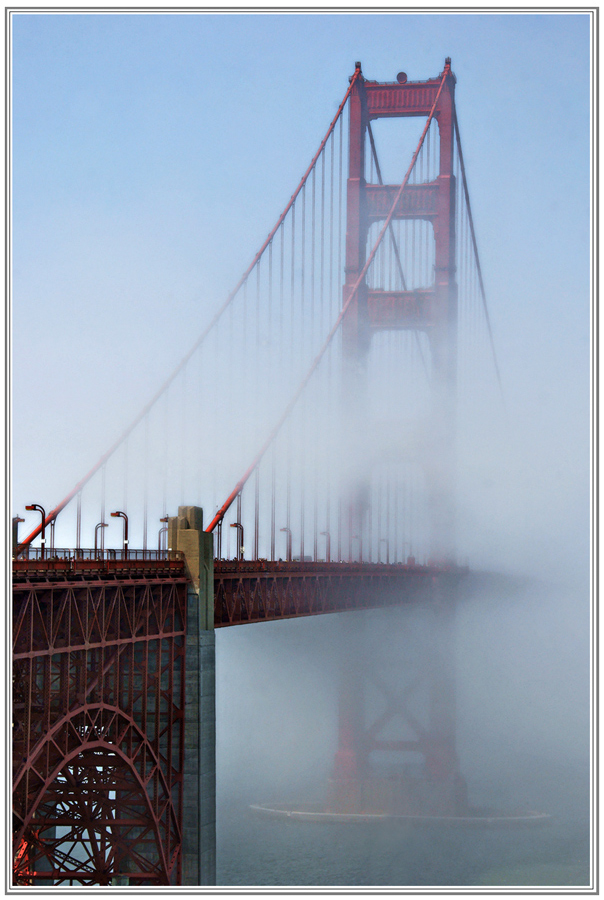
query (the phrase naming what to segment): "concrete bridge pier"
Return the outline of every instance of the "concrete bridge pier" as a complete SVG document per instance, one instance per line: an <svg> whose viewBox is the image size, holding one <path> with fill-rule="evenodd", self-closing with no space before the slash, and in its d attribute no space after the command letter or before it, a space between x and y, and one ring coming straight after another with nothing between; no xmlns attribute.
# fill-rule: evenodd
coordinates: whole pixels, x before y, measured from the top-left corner
<svg viewBox="0 0 604 900"><path fill-rule="evenodd" d="M168 548L184 552L189 576L187 603L187 627L185 673L185 735L183 801L183 833L182 886L210 886L216 884L216 774L215 751L215 664L213 535L203 532L203 510L193 506L180 506L177 516L168 518Z"/></svg>

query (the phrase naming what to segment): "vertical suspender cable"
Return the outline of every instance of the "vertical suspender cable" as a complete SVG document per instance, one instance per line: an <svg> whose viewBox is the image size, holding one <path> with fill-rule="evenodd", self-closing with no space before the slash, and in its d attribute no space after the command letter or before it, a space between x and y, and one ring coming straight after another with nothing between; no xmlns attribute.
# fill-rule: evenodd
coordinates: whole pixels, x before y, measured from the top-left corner
<svg viewBox="0 0 604 900"><path fill-rule="evenodd" d="M290 341L288 349L289 358L294 362L295 334L295 274L295 241L296 233L295 204L293 204L291 211L291 249L290 272L290 313L291 319L290 326Z"/></svg>
<svg viewBox="0 0 604 900"><path fill-rule="evenodd" d="M321 201L320 224L320 267L319 310L319 326L322 334L323 332L324 296L325 291L324 282L324 274L325 268L324 264L325 248L325 154L323 153L321 157Z"/></svg>
<svg viewBox="0 0 604 900"><path fill-rule="evenodd" d="M81 547L81 489L77 495L77 502L76 525L76 548L78 551Z"/></svg>
<svg viewBox="0 0 604 900"><path fill-rule="evenodd" d="M103 464L101 471L101 522L105 524L105 516L106 508L105 510L106 496L106 464ZM100 544L101 554L104 550L104 528L100 528Z"/></svg>
<svg viewBox="0 0 604 900"><path fill-rule="evenodd" d="M301 403L301 431L299 439L300 479L300 561L304 562L305 542L305 489L306 467L306 438L307 432L305 427L306 421L306 397L303 397Z"/></svg>
<svg viewBox="0 0 604 900"><path fill-rule="evenodd" d="M315 269L316 247L316 166L312 172L311 210L311 285L310 308L310 318L311 324L314 323L315 297ZM314 349L314 331L312 331L312 341L311 345Z"/></svg>
<svg viewBox="0 0 604 900"><path fill-rule="evenodd" d="M254 404L258 403L259 391L260 359L260 298L261 294L260 289L261 261L259 261L256 270L256 294L255 301L256 307L255 314L255 354L253 363L254 367ZM255 440L259 440L259 422L257 417L254 417L255 431Z"/></svg>
<svg viewBox="0 0 604 900"><path fill-rule="evenodd" d="M123 444L124 450L124 459L123 466L124 464L123 477L123 508L126 513L128 504L127 500L128 494L128 455L129 457L128 448L128 439L127 437Z"/></svg>
<svg viewBox="0 0 604 900"><path fill-rule="evenodd" d="M243 286L242 317L242 343L240 360L245 365L245 360L247 360L247 341L248 337L247 318L248 313L247 310L247 300L248 280L246 279Z"/></svg>
<svg viewBox="0 0 604 900"><path fill-rule="evenodd" d="M273 311L272 307L273 299L273 242L271 241L269 245L268 268L268 308L267 312L268 322L268 335L269 345L273 348L273 322L272 317Z"/></svg>
<svg viewBox="0 0 604 900"><path fill-rule="evenodd" d="M279 334L280 358L279 369L283 370L284 346L284 259L285 229L283 228L280 233L281 238L280 245L280 264L279 287Z"/></svg>
<svg viewBox="0 0 604 900"><path fill-rule="evenodd" d="M164 460L163 467L163 480L162 517L167 516L167 490L168 462L169 458L168 453L169 429L169 411L168 394L164 394L164 417L163 440Z"/></svg>
<svg viewBox="0 0 604 900"><path fill-rule="evenodd" d="M240 491L237 496L236 515L236 523L238 526L242 524L242 491ZM237 540L236 549L236 558L238 559L243 558L243 550L240 532L240 528L236 528L236 542Z"/></svg>
<svg viewBox="0 0 604 900"><path fill-rule="evenodd" d="M305 337L310 325L306 314L305 305L305 272L306 234L306 186L304 186L302 193L301 227L300 246L300 325L298 342L302 363L305 358Z"/></svg>
<svg viewBox="0 0 604 900"><path fill-rule="evenodd" d="M468 219L477 273L484 312L496 374L497 380L500 390L501 399L505 410L505 402L502 383L496 354L486 299L486 292L485 292L472 215L465 169L461 144L457 117L455 107L453 111L454 117L454 128L461 170Z"/></svg>
<svg viewBox="0 0 604 900"><path fill-rule="evenodd" d="M255 491L254 534L253 559L256 560L259 558L259 485L259 466L255 471L255 486L254 484Z"/></svg>
<svg viewBox="0 0 604 900"><path fill-rule="evenodd" d="M180 405L181 419L180 462L180 489L181 505L185 505L185 480L186 458L186 447L187 443L186 439L187 431L186 423L187 393L187 364L182 371L181 380L182 378Z"/></svg>
<svg viewBox="0 0 604 900"><path fill-rule="evenodd" d="M369 486L369 499L367 521L367 540L366 544L367 548L367 560L369 563L373 563L373 524L372 509L373 505L371 502L371 477L370 475Z"/></svg>
<svg viewBox="0 0 604 900"><path fill-rule="evenodd" d="M378 561L381 562L382 525L382 472L383 464L379 463L377 470L376 484L377 502L377 529Z"/></svg>
<svg viewBox="0 0 604 900"><path fill-rule="evenodd" d="M340 118L339 164L339 177L338 200L338 250L337 269L339 277L343 276L342 267L343 235L343 186L344 182L343 175L343 120Z"/></svg>
<svg viewBox="0 0 604 900"><path fill-rule="evenodd" d="M143 476L143 551L147 550L148 515L148 440L149 422L147 413L144 420L144 445Z"/></svg>
<svg viewBox="0 0 604 900"><path fill-rule="evenodd" d="M317 562L318 554L318 472L319 468L318 459L318 436L315 431L313 443L313 469L312 473L313 485L313 561Z"/></svg>
<svg viewBox="0 0 604 900"><path fill-rule="evenodd" d="M276 511L275 507L276 501L276 448L273 444L271 458L271 521L270 544L270 557L271 561L275 560L275 523Z"/></svg>
<svg viewBox="0 0 604 900"><path fill-rule="evenodd" d="M286 526L287 530L288 546L291 532L291 467L292 461L291 457L292 453L291 448L291 420L288 420L287 427L286 469Z"/></svg>
<svg viewBox="0 0 604 900"><path fill-rule="evenodd" d="M331 311L333 304L333 294L334 290L333 283L334 239L334 195L335 191L334 178L334 162L335 144L332 138L330 148L330 192L329 217L330 221L329 232L329 274L328 272L329 284L327 315L328 321L331 317Z"/></svg>
<svg viewBox="0 0 604 900"><path fill-rule="evenodd" d="M394 502L394 556L393 560L395 564L398 563L399 539L399 503L400 481L400 472L398 472L399 477L395 479Z"/></svg>

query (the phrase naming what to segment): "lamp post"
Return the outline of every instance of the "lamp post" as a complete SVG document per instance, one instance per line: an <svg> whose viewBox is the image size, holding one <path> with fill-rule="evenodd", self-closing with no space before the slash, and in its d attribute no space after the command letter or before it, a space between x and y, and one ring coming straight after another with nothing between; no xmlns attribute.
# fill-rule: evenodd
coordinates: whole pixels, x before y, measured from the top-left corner
<svg viewBox="0 0 604 900"><path fill-rule="evenodd" d="M46 516L44 508L38 504L30 504L25 507L26 510L31 511L36 510L40 512L42 517L41 530L41 549L40 558L44 560L45 552L45 520Z"/></svg>
<svg viewBox="0 0 604 900"><path fill-rule="evenodd" d="M95 526L94 549L95 554L95 558L97 558L98 550L98 542L97 544L98 536L98 529L107 527L107 523L101 522Z"/></svg>
<svg viewBox="0 0 604 900"><path fill-rule="evenodd" d="M322 536L326 536L326 561L329 562L331 561L330 542L330 531L325 531L320 533Z"/></svg>
<svg viewBox="0 0 604 900"><path fill-rule="evenodd" d="M238 549L237 560L243 560L244 546L244 528L242 524L238 522L235 523L231 523L230 527L236 528L239 536L240 532L240 541Z"/></svg>
<svg viewBox="0 0 604 900"><path fill-rule="evenodd" d="M380 544L385 542L386 546L386 564L389 564L389 543L387 538L381 538L380 540ZM380 563L381 561L381 553L380 555Z"/></svg>
<svg viewBox="0 0 604 900"><path fill-rule="evenodd" d="M292 558L292 533L290 527L285 527L280 529L281 532L285 532L287 535L287 541L286 558L287 562L290 562Z"/></svg>
<svg viewBox="0 0 604 900"><path fill-rule="evenodd" d="M18 543L18 525L26 520L18 516L14 516L12 519L12 544L13 556Z"/></svg>
<svg viewBox="0 0 604 900"><path fill-rule="evenodd" d="M161 528L159 529L158 536L158 553L160 553L162 548L162 536L168 532L167 524L166 524ZM161 517L159 521L163 523L167 523L169 519L166 515L165 517Z"/></svg>
<svg viewBox="0 0 604 900"><path fill-rule="evenodd" d="M111 512L111 517L118 517L124 519L124 531L123 542L124 558L127 559L128 543L128 518L127 514L122 511Z"/></svg>

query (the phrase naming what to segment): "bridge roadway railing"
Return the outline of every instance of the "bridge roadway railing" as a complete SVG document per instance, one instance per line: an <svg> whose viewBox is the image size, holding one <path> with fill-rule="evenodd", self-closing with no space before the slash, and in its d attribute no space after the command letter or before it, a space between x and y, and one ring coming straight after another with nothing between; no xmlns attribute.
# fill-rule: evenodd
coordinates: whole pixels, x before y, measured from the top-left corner
<svg viewBox="0 0 604 900"><path fill-rule="evenodd" d="M237 560L214 559L214 627L362 609L369 609L430 600L434 578L455 581L467 573L467 567L418 562L413 556L404 563L390 563L301 561ZM27 556L13 560L13 582L51 580L109 579L131 576L160 579L188 576L184 552L175 550L54 549L42 556L39 548L30 548Z"/></svg>
<svg viewBox="0 0 604 900"><path fill-rule="evenodd" d="M414 602L427 602L433 598L435 580L454 583L467 573L467 568L453 565L419 564L410 556L406 563L393 564L358 562L343 562L214 560L214 627L354 610L378 608Z"/></svg>
<svg viewBox="0 0 604 900"><path fill-rule="evenodd" d="M68 579L97 576L101 578L108 578L123 575L164 578L183 576L185 572L185 558L182 552L174 550L131 550L107 549L103 550L58 548L41 552L41 548L27 548L24 555L12 560L13 582L30 579L51 578L55 580L62 577Z"/></svg>

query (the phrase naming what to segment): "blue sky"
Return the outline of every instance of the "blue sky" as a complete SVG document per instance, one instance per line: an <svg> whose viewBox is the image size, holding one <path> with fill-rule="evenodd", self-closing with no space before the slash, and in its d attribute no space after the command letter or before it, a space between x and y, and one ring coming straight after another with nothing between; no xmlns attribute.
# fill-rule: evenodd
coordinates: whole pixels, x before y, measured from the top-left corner
<svg viewBox="0 0 604 900"><path fill-rule="evenodd" d="M589 443L590 37L587 14L341 14L253 14L12 15L13 280L13 514L32 501L54 506L115 438L183 354L251 260L298 183L343 96L358 58L368 79L391 80L403 68L412 81L437 76L449 55L457 78L456 102L491 316L514 432L507 476L491 463L496 483L480 502L496 513L486 516L483 541L498 541L510 521L519 523L520 534L503 538L505 553L540 554L544 562L570 546L586 560ZM554 538L526 546L526 535L538 535L555 520ZM515 488L506 493L506 516L497 517L506 476Z"/></svg>

